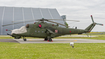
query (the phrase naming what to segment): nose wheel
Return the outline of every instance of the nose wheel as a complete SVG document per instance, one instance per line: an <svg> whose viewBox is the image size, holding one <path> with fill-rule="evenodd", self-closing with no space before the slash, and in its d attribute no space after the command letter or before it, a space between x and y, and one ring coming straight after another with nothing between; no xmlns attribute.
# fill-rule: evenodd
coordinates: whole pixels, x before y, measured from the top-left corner
<svg viewBox="0 0 105 59"><path fill-rule="evenodd" d="M23 41L27 41L27 39L23 37Z"/></svg>
<svg viewBox="0 0 105 59"><path fill-rule="evenodd" d="M48 39L47 36L44 40L45 41L49 40Z"/></svg>
<svg viewBox="0 0 105 59"><path fill-rule="evenodd" d="M25 41L27 41L27 39L22 39Z"/></svg>

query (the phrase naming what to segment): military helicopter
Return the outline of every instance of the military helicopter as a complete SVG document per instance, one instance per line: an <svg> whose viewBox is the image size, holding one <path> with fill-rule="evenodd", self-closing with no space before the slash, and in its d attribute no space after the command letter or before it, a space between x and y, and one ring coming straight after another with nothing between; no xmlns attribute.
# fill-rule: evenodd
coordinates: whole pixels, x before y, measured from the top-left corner
<svg viewBox="0 0 105 59"><path fill-rule="evenodd" d="M50 41L51 43L52 39L53 38L63 35L79 34L87 33L91 32L91 31L95 26L96 25L102 25L104 24L95 23L91 14L91 18L93 23L89 25L86 29L80 29L74 28L76 29L72 28L68 28L60 27L58 26L61 25L67 27L68 27L68 26L55 22L49 20L47 19L43 19L45 18L36 20L41 22L36 22L33 24L28 24L25 26L23 26L19 29L17 29L11 30L11 34L6 34L9 35L15 38L16 39L21 39L19 38L23 37L23 40L26 41L28 40L24 37L33 37L44 38L45 41ZM16 22L18 23L14 23L14 24L18 24L23 22ZM2 25L5 26L11 25L13 24L8 24L6 25ZM51 23L47 23L47 22L51 22ZM52 23L56 23L54 24L50 24ZM6 31L8 31L7 28ZM27 22L29 22L28 20Z"/></svg>

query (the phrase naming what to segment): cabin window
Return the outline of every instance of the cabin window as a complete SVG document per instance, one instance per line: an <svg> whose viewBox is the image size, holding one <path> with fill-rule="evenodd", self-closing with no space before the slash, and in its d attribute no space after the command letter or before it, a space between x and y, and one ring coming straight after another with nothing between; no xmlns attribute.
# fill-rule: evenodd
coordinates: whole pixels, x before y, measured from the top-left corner
<svg viewBox="0 0 105 59"><path fill-rule="evenodd" d="M36 30L35 32L37 32Z"/></svg>
<svg viewBox="0 0 105 59"><path fill-rule="evenodd" d="M44 31L41 32L44 33Z"/></svg>
<svg viewBox="0 0 105 59"><path fill-rule="evenodd" d="M39 30L38 32L40 32Z"/></svg>
<svg viewBox="0 0 105 59"><path fill-rule="evenodd" d="M44 31L39 31L35 30L35 32L41 33L39 32L44 33Z"/></svg>

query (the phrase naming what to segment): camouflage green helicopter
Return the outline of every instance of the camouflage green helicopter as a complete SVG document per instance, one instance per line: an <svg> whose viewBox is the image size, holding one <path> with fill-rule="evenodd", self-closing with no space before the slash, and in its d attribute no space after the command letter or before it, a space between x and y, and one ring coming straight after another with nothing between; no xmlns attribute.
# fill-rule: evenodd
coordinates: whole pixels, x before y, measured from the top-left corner
<svg viewBox="0 0 105 59"><path fill-rule="evenodd" d="M44 38L45 41L52 41L52 37L53 38L63 35L79 34L88 33L96 26L94 25L102 25L104 24L95 23L92 16L91 14L91 18L93 23L89 25L86 29L82 30L84 29L80 29L74 28L76 29L72 28L69 28L59 27L59 25L66 26L66 27L68 26L55 22L51 21L47 19L43 19L45 18L37 20L37 21L41 21L39 22L37 22L33 24L28 24L25 26L23 26L19 29L17 29L11 30L11 34L7 34L15 38L16 39L21 39L19 38L23 37L23 40L26 41L27 41L25 37L33 37ZM49 22L56 23L54 24L46 23ZM7 26L12 24L8 24L7 25L3 25L3 26ZM18 24L18 23L14 23L14 24ZM23 22L18 22L21 23ZM48 21L46 22L44 21ZM7 29L6 31L8 31Z"/></svg>

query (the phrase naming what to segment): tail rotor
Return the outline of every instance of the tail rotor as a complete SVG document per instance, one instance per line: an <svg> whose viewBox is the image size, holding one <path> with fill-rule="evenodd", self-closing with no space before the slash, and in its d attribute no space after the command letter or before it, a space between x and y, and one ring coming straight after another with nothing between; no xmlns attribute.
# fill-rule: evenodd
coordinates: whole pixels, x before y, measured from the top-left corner
<svg viewBox="0 0 105 59"><path fill-rule="evenodd" d="M93 23L90 25L85 29L87 32L87 33L91 31L95 26L95 25L99 25L103 26L103 24L98 23L94 22L93 16L91 14L91 18Z"/></svg>
<svg viewBox="0 0 105 59"><path fill-rule="evenodd" d="M95 23L92 15L91 16L92 22L97 25L102 25L103 27L103 24L97 23Z"/></svg>

